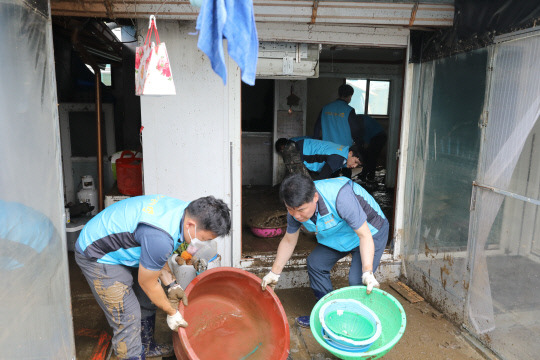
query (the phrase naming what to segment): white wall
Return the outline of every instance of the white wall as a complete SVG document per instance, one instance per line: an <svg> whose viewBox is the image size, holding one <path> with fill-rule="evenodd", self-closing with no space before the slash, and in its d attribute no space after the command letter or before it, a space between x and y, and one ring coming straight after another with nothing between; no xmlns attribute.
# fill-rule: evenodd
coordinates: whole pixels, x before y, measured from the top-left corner
<svg viewBox="0 0 540 360"><path fill-rule="evenodd" d="M240 146L241 142L240 117L240 71L236 64L225 54L228 74L227 85L223 85L222 79L212 70L208 57L197 48L197 36L187 34L195 31L195 22L158 21L159 39L166 44L177 95L173 96L141 96L141 113L143 130L142 134L144 159L144 189L146 194L160 193L188 201L204 196L213 195L224 200L232 208L233 222L231 237L219 240L219 251L222 256L222 265L233 266L239 263L240 252L241 220L240 216L241 174ZM148 20L140 20L139 31L146 32Z"/></svg>

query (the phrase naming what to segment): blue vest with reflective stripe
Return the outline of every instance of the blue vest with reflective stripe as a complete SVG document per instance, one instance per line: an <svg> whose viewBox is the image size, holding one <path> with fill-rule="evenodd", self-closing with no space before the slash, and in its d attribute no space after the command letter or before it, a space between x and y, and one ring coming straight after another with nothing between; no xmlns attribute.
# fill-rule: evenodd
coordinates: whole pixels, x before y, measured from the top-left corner
<svg viewBox="0 0 540 360"><path fill-rule="evenodd" d="M349 122L348 123L349 114L354 109L342 100L337 100L323 107L321 114L321 120L322 140L333 142L337 144L342 144L348 146L352 145L353 143Z"/></svg>
<svg viewBox="0 0 540 360"><path fill-rule="evenodd" d="M309 220L302 223L308 231L315 232L318 243L322 244L336 250L344 252L349 251L359 246L359 237L349 225L338 214L336 207L336 200L340 190L345 186L353 186L353 190L367 216L367 222L372 235L376 235L379 230L387 221L380 207L369 193L359 185L347 178L343 177L328 179L314 182L319 195L318 206L318 214L316 224Z"/></svg>
<svg viewBox="0 0 540 360"><path fill-rule="evenodd" d="M181 231L180 226L185 209L189 203L173 198L162 195L145 195L126 199L109 206L89 221L82 231L77 241L77 246L86 256L97 257L97 262L108 264L120 264L135 267L139 265L141 246L133 239L133 233L139 224L143 223L164 231L164 236L170 236L175 251L178 247Z"/></svg>
<svg viewBox="0 0 540 360"><path fill-rule="evenodd" d="M304 139L303 146L303 158L305 166L311 171L319 172L326 162L329 155L338 155L344 158L344 162L348 158L349 146L341 145L327 141L316 140L312 139Z"/></svg>

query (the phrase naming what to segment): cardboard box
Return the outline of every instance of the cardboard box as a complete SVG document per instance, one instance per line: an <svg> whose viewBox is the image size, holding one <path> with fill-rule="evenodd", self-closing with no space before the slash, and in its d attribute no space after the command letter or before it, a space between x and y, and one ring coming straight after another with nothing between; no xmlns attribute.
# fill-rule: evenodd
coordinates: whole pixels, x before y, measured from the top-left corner
<svg viewBox="0 0 540 360"><path fill-rule="evenodd" d="M106 195L105 198L105 202L104 204L105 208L117 202L131 197L132 196L122 195Z"/></svg>

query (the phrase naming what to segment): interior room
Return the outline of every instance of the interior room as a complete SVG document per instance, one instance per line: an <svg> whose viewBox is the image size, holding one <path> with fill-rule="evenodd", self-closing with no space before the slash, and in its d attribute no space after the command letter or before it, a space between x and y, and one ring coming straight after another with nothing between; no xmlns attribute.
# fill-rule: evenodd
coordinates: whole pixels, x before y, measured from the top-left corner
<svg viewBox="0 0 540 360"><path fill-rule="evenodd" d="M61 138L63 177L66 211L71 220L67 227L69 237L68 248L72 250L78 231L99 209L130 196L125 194L138 195L142 194L142 183L135 189L129 189L122 194L118 189L116 167L116 160L123 155L126 159L131 157L142 158L142 146L139 133L141 125L140 100L135 94L133 79L134 53L136 44L134 24L128 20L118 23L107 23L94 19L63 17L53 17L53 33L58 100L58 108ZM101 135L98 142L96 123L100 123ZM100 120L96 121L96 109L99 105L100 110ZM82 207L86 199L91 209Z"/></svg>
<svg viewBox="0 0 540 360"><path fill-rule="evenodd" d="M350 104L360 116L365 114L375 118L388 135L388 139L377 159L376 181L372 182L361 181L359 177L360 169L354 169L352 178L372 194L389 220L392 228L394 211L394 190L396 183L397 162L396 157L401 118L402 77L405 54L404 49L390 49L324 45L320 47L315 71L311 77L294 74L287 76L263 76L257 79L255 86L242 85L242 257L252 258L261 253L274 253L286 227L286 209L279 200L279 185L285 174L284 164L274 147L275 141L280 137L312 136L315 123L323 106L337 98L337 88L345 83L352 85L355 91ZM314 235L302 232L296 250L302 252L312 249L316 244ZM291 95L299 96L298 104L289 104ZM390 251L391 240L387 245Z"/></svg>

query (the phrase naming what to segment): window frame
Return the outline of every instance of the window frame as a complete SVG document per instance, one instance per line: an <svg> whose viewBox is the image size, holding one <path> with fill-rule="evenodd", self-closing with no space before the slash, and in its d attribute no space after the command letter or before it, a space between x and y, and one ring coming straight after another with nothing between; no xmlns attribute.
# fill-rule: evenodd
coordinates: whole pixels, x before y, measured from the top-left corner
<svg viewBox="0 0 540 360"><path fill-rule="evenodd" d="M364 111L362 115L366 115L368 116L386 118L390 116L389 112L390 106L390 100L391 80L369 78L346 78L345 81L354 80L366 80L366 89L364 103ZM370 85L371 81L375 81L386 82L388 83L388 92L386 110L386 114L373 114L369 113L369 103Z"/></svg>

